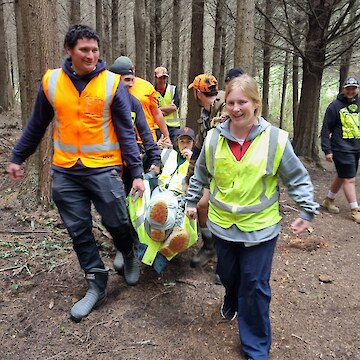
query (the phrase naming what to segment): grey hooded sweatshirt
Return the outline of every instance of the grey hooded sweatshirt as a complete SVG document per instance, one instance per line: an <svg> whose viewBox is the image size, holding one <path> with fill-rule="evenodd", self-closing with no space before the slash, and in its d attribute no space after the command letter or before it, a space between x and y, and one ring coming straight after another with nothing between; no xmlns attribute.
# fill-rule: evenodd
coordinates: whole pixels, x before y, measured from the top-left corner
<svg viewBox="0 0 360 360"><path fill-rule="evenodd" d="M289 196L293 199L300 209L300 218L311 221L315 215L319 206L314 200L313 195L313 186L309 175L304 166L294 152L291 144L288 140L278 169L278 173L283 183L287 188ZM227 241L238 242L242 242L247 246L255 245L261 242L270 240L277 236L281 229L280 223L271 226L260 230L249 232L241 231L234 223L230 228L225 229L215 224L208 219L207 223L211 232L220 238ZM205 147L203 146L195 167L194 175L190 179L188 190L186 197L188 207L195 207L202 196L203 188L209 188L211 179L211 176L206 166L205 159ZM251 141L261 134L271 124L259 116L258 123L254 125L247 138ZM220 135L231 141L239 142L230 132L229 127L231 119L227 120L216 127L220 130Z"/></svg>

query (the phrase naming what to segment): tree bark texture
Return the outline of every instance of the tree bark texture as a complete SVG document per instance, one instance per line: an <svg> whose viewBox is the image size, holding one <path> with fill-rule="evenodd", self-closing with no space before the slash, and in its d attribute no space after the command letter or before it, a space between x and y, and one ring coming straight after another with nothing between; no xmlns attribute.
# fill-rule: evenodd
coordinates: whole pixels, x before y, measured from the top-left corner
<svg viewBox="0 0 360 360"><path fill-rule="evenodd" d="M225 14L226 14L225 7L225 0L217 0L216 6L215 25L215 36L213 52L213 68L212 72L215 77L219 80L222 76L221 71L221 59L222 43L221 43L223 39L222 35L223 31Z"/></svg>
<svg viewBox="0 0 360 360"><path fill-rule="evenodd" d="M154 20L155 28L155 67L161 66L165 66L162 62L162 12L161 5L162 7L162 2L161 0L157 0L155 3L155 22Z"/></svg>
<svg viewBox="0 0 360 360"><path fill-rule="evenodd" d="M103 0L96 0L95 8L96 26L96 30L102 42L104 34L103 17Z"/></svg>
<svg viewBox="0 0 360 360"><path fill-rule="evenodd" d="M204 72L203 61L203 55L204 51L203 40L204 8L204 0L192 0L192 10L191 33L190 62L188 77L188 83L190 84L196 76ZM192 88L188 93L188 109L186 119L186 125L197 131L197 121L200 115L200 108L194 97L193 90Z"/></svg>
<svg viewBox="0 0 360 360"><path fill-rule="evenodd" d="M111 16L110 12L110 8L106 3L108 2L105 2L102 9L103 13L102 19L103 23L103 37L100 39L102 44L101 49L101 56L107 63L111 64L111 60L113 57L113 49L111 39L109 35L110 33L110 20Z"/></svg>
<svg viewBox="0 0 360 360"><path fill-rule="evenodd" d="M0 57L2 60L0 64L0 85L1 83L0 92L0 114L4 110L6 111L11 109L13 101L12 87L10 78L8 48L6 38L6 34L4 20L4 5L0 5Z"/></svg>
<svg viewBox="0 0 360 360"><path fill-rule="evenodd" d="M350 47L349 49L342 54L340 61L340 69L339 88L339 92L342 90L343 84L346 79L348 76L350 67L350 63L352 56L353 51L353 47ZM356 12L356 9L350 13L350 17L349 21L350 25L349 33L345 36L345 43L350 43L352 37L354 33L354 29L356 24L354 21Z"/></svg>
<svg viewBox="0 0 360 360"><path fill-rule="evenodd" d="M145 27L146 41L145 39L146 49L146 77L145 77L148 81L153 82L154 80L154 73L153 71L157 65L155 64L156 32L156 27L152 25L155 23L155 19L156 3L150 0L146 0L145 4L146 10Z"/></svg>
<svg viewBox="0 0 360 360"><path fill-rule="evenodd" d="M172 84L179 85L179 69L180 47L180 6L181 0L173 0L173 7L172 38L172 47L171 62L170 81Z"/></svg>
<svg viewBox="0 0 360 360"><path fill-rule="evenodd" d="M16 10L16 16L17 32L19 32L18 57L24 56L25 61L20 61L19 64L22 109L22 118L26 119L30 116L37 94L42 77L46 69L58 67L61 65L59 44L56 40L58 34L57 29L56 15L53 10L56 4L53 0L22 0L15 2ZM26 188L27 193L35 194L34 203L40 203L46 206L50 205L51 189L50 169L52 154L52 126L49 126L37 151L34 155L30 157L27 168L29 184Z"/></svg>
<svg viewBox="0 0 360 360"><path fill-rule="evenodd" d="M271 38L272 38L270 30L271 30L271 25L267 18L264 18L264 33L263 56L263 80L262 103L262 115L267 119L269 115L269 98L270 78L271 56ZM272 4L271 0L266 0L266 13L270 16L272 9Z"/></svg>
<svg viewBox="0 0 360 360"><path fill-rule="evenodd" d="M286 52L284 64L283 80L282 87L281 101L280 112L280 118L279 127L281 128L285 127L283 126L284 120L284 111L286 98L286 94L288 77L288 60L289 56L288 52Z"/></svg>
<svg viewBox="0 0 360 360"><path fill-rule="evenodd" d="M113 51L112 52L111 63L113 63L115 59L119 56L120 56L119 52L120 48L119 33L119 0L112 0L112 4L111 23L111 31L112 35L111 38L111 43Z"/></svg>
<svg viewBox="0 0 360 360"><path fill-rule="evenodd" d="M145 9L145 0L135 0L134 20L135 32L135 43L136 59L135 63L137 76L145 78L146 68L146 44L144 40L146 39L145 16L146 18Z"/></svg>
<svg viewBox="0 0 360 360"><path fill-rule="evenodd" d="M297 155L308 157L319 162L318 126L319 116L319 105L321 84L325 61L326 47L326 39L325 34L328 28L331 14L332 6L329 1L319 0L310 0L312 12L309 12L309 24L305 47L305 56L303 63L303 72L302 87L297 117L294 130L293 146Z"/></svg>
<svg viewBox="0 0 360 360"><path fill-rule="evenodd" d="M255 2L251 0L237 0L237 8L236 29L235 44L234 63L234 67L240 67L245 70L248 74L253 75L254 71L254 26L255 6Z"/></svg>
<svg viewBox="0 0 360 360"><path fill-rule="evenodd" d="M80 0L70 0L71 7L70 8L70 25L79 24L80 24L81 20L80 4Z"/></svg>
<svg viewBox="0 0 360 360"><path fill-rule="evenodd" d="M224 21L225 21L222 27L221 36L222 40L221 41L221 47L220 68L220 72L218 81L219 83L219 89L224 89L225 87L225 76L226 56L226 49L227 47L226 42L227 32L228 26L226 22L226 18L225 16Z"/></svg>
<svg viewBox="0 0 360 360"><path fill-rule="evenodd" d="M293 119L293 129L295 126L297 116L299 101L299 67L300 69L299 60L299 56L297 50L300 46L301 40L299 34L295 34L294 37L295 47L294 45L293 51L294 51L292 59L292 97ZM295 18L295 30L301 27L302 20L299 14Z"/></svg>

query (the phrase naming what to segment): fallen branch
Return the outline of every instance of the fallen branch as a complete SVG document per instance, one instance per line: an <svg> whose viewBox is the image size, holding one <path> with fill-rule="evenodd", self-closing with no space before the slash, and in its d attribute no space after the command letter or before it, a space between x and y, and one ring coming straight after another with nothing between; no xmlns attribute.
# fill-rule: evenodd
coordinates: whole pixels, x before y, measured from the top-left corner
<svg viewBox="0 0 360 360"><path fill-rule="evenodd" d="M295 334L291 334L291 336L300 340L307 344L308 344L310 343L299 336Z"/></svg>
<svg viewBox="0 0 360 360"><path fill-rule="evenodd" d="M140 346L144 346L146 345L151 346L155 346L153 347L160 346L151 340L145 340L143 341L131 344L126 344L122 347L111 350L110 351L111 352L118 352L122 351L133 350L139 347ZM101 353L108 353L109 351L101 351Z"/></svg>
<svg viewBox="0 0 360 360"><path fill-rule="evenodd" d="M291 206L285 204L281 204L282 207L291 209L292 210L300 213L300 210Z"/></svg>
<svg viewBox="0 0 360 360"><path fill-rule="evenodd" d="M0 269L0 273L1 272L17 269L22 267L21 265L19 266L14 266Z"/></svg>
<svg viewBox="0 0 360 360"><path fill-rule="evenodd" d="M0 233L2 234L6 234L6 233L10 234L25 235L35 233L43 233L47 234L51 232L47 230L10 230L0 229Z"/></svg>

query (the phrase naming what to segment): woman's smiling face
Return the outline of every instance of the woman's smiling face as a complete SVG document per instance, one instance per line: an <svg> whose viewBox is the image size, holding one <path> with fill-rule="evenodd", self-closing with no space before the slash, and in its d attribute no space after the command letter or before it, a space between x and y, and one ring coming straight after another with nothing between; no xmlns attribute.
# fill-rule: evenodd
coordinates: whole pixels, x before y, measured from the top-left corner
<svg viewBox="0 0 360 360"><path fill-rule="evenodd" d="M226 111L235 127L244 128L257 122L257 118L255 114L256 108L254 103L249 97L245 95L241 88L235 86L228 94L226 100Z"/></svg>

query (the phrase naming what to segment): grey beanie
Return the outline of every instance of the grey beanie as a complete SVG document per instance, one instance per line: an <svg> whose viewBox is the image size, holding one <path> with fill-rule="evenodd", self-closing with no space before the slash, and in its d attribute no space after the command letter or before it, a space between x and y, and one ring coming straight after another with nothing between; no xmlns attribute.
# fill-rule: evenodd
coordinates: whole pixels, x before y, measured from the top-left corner
<svg viewBox="0 0 360 360"><path fill-rule="evenodd" d="M127 75L129 74L134 75L135 71L135 68L132 62L128 57L124 56L119 56L110 67L109 70L117 74L123 75Z"/></svg>

